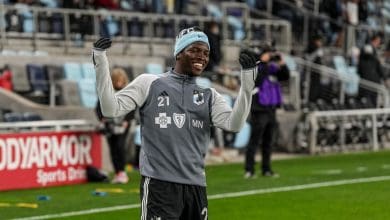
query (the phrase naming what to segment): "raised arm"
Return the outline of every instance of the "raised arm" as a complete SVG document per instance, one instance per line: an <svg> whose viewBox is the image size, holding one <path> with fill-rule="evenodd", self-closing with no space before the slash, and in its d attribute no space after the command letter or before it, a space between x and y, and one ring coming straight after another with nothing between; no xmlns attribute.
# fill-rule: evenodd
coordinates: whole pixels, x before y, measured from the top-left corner
<svg viewBox="0 0 390 220"><path fill-rule="evenodd" d="M223 97L214 90L213 91L212 119L214 125L222 129L230 131L237 132L241 129L245 122L249 113L252 99L252 91L254 88L254 81L257 76L257 59L256 55L252 52L243 50L240 54L239 61L242 67L241 74L241 85L239 93L234 105L232 109L226 102Z"/></svg>
<svg viewBox="0 0 390 220"><path fill-rule="evenodd" d="M150 86L153 81L157 76L146 74L142 74L133 80L133 81L120 91L116 92L113 87L110 75L109 67L109 63L107 58L106 51L111 45L111 40L108 38L102 38L94 43L94 47L92 53L92 58L96 72L96 87L102 113L105 117L117 117L128 113L137 107L142 105L146 99Z"/></svg>

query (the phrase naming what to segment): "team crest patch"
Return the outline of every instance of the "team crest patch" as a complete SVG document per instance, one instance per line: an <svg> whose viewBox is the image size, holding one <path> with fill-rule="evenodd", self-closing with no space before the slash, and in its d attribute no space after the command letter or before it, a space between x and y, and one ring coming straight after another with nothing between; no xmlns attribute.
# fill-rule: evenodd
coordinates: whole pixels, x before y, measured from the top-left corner
<svg viewBox="0 0 390 220"><path fill-rule="evenodd" d="M170 123L171 125L171 117L167 116L165 112L163 113L159 113L159 116L157 117L155 117L155 124L158 124L160 128L167 128Z"/></svg>
<svg viewBox="0 0 390 220"><path fill-rule="evenodd" d="M185 114L181 114L173 113L173 119L175 124L178 128L182 128L184 124L186 119Z"/></svg>
<svg viewBox="0 0 390 220"><path fill-rule="evenodd" d="M204 103L204 93L202 92L194 91L193 98L193 103L197 105L200 105Z"/></svg>

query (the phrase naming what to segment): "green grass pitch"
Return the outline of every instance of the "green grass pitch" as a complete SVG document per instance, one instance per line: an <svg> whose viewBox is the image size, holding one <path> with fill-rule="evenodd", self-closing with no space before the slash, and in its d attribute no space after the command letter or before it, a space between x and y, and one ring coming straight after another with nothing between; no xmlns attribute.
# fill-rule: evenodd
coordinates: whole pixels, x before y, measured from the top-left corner
<svg viewBox="0 0 390 220"><path fill-rule="evenodd" d="M356 153L321 156L304 156L298 158L274 161L273 166L280 175L279 179L259 176L254 179L243 179L243 164L232 164L208 166L206 171L207 175L209 202L209 219L219 220L289 219L365 219L390 219L390 151ZM131 180L129 184L124 185L102 184L87 184L26 190L0 192L0 219L78 219L82 220L89 219L140 219L139 198L138 188L139 182L139 173L135 171L130 173ZM95 196L92 192L99 188L109 192L104 196ZM51 199L47 201L37 201L38 195L48 195ZM35 204L36 208L28 207L20 207L24 203L28 205Z"/></svg>

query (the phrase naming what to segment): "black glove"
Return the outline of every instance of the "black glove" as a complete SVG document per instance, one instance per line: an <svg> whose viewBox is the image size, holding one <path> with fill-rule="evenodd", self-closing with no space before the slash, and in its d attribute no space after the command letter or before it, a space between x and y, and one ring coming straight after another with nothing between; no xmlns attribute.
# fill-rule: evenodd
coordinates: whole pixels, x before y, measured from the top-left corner
<svg viewBox="0 0 390 220"><path fill-rule="evenodd" d="M239 62L242 67L242 69L249 69L253 68L257 65L258 57L255 52L248 50L242 50L240 53L239 58Z"/></svg>
<svg viewBox="0 0 390 220"><path fill-rule="evenodd" d="M105 37L101 38L95 42L94 43L93 45L95 49L101 50L105 50L111 47L112 42L110 38L106 38Z"/></svg>

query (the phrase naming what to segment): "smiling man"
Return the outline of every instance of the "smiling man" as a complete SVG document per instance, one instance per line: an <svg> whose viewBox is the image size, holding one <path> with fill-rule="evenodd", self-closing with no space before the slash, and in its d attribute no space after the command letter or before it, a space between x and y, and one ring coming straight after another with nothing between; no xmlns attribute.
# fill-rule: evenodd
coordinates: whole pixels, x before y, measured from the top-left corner
<svg viewBox="0 0 390 220"><path fill-rule="evenodd" d="M142 177L140 187L142 204L141 209L141 219L153 219L158 220L171 219L196 220L208 218L205 169L204 160L210 140L210 127L215 126L230 131L238 132L245 122L249 112L254 84L254 80L257 75L256 58L252 53L245 51L240 54L239 61L242 67L241 76L242 85L233 109L229 106L221 95L212 88L202 88L196 84L196 77L201 75L208 63L210 48L207 36L198 27L192 27L181 31L176 39L174 53L176 59L175 68L161 75L141 74L123 89L115 93L111 81L106 51L111 45L111 40L103 37L94 43L93 60L97 75L97 89L103 115L107 117L117 117L139 108L141 120L141 134L142 140L140 156L140 173Z"/></svg>

